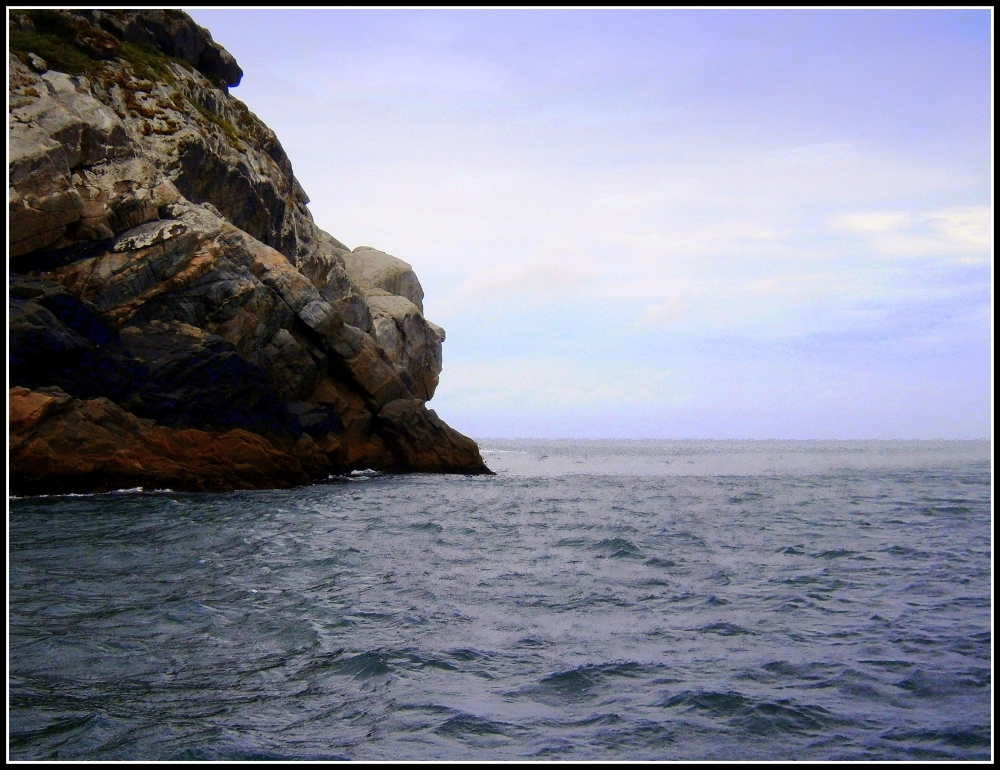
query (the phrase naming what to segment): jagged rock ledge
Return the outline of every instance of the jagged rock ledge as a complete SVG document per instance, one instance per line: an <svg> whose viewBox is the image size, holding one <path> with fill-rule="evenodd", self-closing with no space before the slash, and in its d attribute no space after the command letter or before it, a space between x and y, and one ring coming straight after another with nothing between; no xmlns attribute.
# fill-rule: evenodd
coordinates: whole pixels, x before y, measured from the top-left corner
<svg viewBox="0 0 1000 770"><path fill-rule="evenodd" d="M235 60L183 11L32 10L13 12L10 19L9 332L11 491L15 493L79 492L138 486L201 490L291 486L360 467L389 471L489 473L474 442L453 430L425 406L438 384L444 330L423 318L423 289L408 263L369 247L349 248L315 225L288 159L274 133L227 91L243 76Z"/></svg>

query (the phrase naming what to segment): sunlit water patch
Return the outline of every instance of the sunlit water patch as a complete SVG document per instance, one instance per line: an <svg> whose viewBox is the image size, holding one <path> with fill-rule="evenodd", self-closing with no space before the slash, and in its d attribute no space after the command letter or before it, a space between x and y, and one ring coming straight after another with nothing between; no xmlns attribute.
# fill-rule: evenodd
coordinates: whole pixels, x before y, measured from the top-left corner
<svg viewBox="0 0 1000 770"><path fill-rule="evenodd" d="M975 442L521 442L484 442L484 455L497 477L362 475L308 488L218 495L130 494L16 499L10 502L10 756L14 759L854 759L989 759L991 742L990 446Z"/></svg>

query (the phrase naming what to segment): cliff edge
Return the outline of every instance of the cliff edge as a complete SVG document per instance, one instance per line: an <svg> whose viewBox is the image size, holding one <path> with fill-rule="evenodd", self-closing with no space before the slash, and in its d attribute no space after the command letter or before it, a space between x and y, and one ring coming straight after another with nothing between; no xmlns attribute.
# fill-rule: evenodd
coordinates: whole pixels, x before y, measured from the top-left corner
<svg viewBox="0 0 1000 770"><path fill-rule="evenodd" d="M398 472L489 473L474 442L450 428L425 406L437 387L444 331L424 318L420 283L408 263L369 247L350 249L314 224L304 193L275 134L228 91L243 75L235 59L185 13L171 10L32 10L11 12L9 106L9 392L11 493L93 492L136 485L199 491L290 486L361 468Z"/></svg>

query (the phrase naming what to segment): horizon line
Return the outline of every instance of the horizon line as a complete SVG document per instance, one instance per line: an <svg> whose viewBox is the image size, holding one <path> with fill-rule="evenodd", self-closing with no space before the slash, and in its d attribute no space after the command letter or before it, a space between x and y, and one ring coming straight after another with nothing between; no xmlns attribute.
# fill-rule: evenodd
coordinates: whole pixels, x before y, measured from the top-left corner
<svg viewBox="0 0 1000 770"><path fill-rule="evenodd" d="M629 438L619 437L584 438L576 437L544 437L518 436L516 437L472 437L475 442L490 441L642 441L701 442L709 441L722 442L856 442L991 442L993 437L969 438L674 438L652 437Z"/></svg>

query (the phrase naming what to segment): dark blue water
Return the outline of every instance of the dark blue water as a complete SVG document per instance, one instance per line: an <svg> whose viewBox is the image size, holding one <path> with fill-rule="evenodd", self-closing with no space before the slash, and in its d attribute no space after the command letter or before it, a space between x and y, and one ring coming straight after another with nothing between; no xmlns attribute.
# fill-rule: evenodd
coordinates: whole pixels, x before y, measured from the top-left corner
<svg viewBox="0 0 1000 770"><path fill-rule="evenodd" d="M14 759L724 759L989 759L991 755L991 476L989 443L653 442L486 442L484 455L498 477L374 476L296 490L200 495L163 492L21 499L10 501L10 757Z"/></svg>

